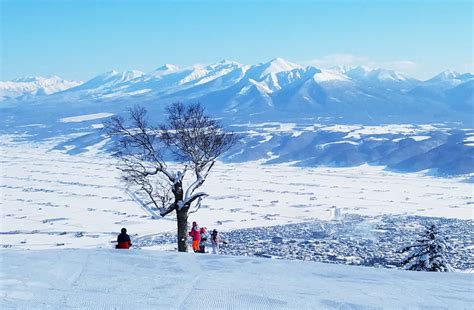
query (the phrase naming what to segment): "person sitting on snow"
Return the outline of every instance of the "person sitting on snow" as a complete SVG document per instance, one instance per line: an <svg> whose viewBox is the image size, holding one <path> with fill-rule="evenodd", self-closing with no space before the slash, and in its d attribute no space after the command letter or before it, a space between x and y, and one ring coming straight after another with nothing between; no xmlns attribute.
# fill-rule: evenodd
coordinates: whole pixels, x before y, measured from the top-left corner
<svg viewBox="0 0 474 310"><path fill-rule="evenodd" d="M129 249L132 245L129 235L128 236L126 228L122 228L120 233L117 238L117 243L116 248L119 249Z"/></svg>
<svg viewBox="0 0 474 310"><path fill-rule="evenodd" d="M199 244L201 239L201 235L199 227L196 222L193 222L192 224L192 228L189 234L192 238L192 247L195 253L199 252Z"/></svg>
<svg viewBox="0 0 474 310"><path fill-rule="evenodd" d="M206 227L204 227L200 229L201 239L199 245L199 252L201 253L205 253L205 248L207 244L207 240L209 237L209 235L206 229Z"/></svg>

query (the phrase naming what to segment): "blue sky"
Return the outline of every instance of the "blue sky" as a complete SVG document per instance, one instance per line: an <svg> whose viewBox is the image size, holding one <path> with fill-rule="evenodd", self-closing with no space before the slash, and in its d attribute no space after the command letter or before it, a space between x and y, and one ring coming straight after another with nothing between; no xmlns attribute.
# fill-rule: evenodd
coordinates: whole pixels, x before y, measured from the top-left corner
<svg viewBox="0 0 474 310"><path fill-rule="evenodd" d="M261 1L141 1L35 0L1 0L1 81L21 76L57 75L70 79L86 79L110 69L150 71L166 62L183 66L198 63L207 63L228 59L250 64L267 61L278 56L297 63L328 67L338 64L393 68L422 80L448 68L463 72L472 71L473 5L471 1Z"/></svg>

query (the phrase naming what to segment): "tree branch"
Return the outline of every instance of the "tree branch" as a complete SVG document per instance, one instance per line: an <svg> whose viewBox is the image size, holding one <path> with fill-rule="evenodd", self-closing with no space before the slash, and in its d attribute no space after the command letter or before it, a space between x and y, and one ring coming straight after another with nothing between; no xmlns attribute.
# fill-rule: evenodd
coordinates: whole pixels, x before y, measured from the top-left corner
<svg viewBox="0 0 474 310"><path fill-rule="evenodd" d="M166 208L162 208L160 211L160 215L163 217L176 210L176 205L177 204L173 203L171 204Z"/></svg>
<svg viewBox="0 0 474 310"><path fill-rule="evenodd" d="M194 194L190 197L185 199L183 202L184 205L188 205L192 204L192 202L198 198L202 198L201 199L208 196L209 195L204 192L199 192L195 194Z"/></svg>

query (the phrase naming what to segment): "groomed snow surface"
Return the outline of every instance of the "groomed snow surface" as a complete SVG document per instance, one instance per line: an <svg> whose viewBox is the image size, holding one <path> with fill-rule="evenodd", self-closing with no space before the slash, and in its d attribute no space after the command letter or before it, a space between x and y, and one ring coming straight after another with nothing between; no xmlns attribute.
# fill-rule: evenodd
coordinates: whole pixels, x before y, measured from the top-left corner
<svg viewBox="0 0 474 310"><path fill-rule="evenodd" d="M1 252L1 290L0 309L71 309L282 309L435 309L473 309L473 275L454 273L431 273L402 271L296 261L270 260L256 258L131 250L94 250L65 249L37 251L7 250Z"/></svg>

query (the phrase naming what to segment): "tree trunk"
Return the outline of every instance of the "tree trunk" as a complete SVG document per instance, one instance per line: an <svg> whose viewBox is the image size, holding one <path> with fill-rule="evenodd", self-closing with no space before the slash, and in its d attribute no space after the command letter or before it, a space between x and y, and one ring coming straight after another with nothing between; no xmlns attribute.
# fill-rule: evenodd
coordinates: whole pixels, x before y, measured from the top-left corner
<svg viewBox="0 0 474 310"><path fill-rule="evenodd" d="M182 208L181 210L177 210L177 223L178 241L177 239L178 245L178 252L187 252L188 227L187 221L188 219L188 209L186 208Z"/></svg>
<svg viewBox="0 0 474 310"><path fill-rule="evenodd" d="M180 209L178 209L178 202L183 200L183 195L182 182L175 182L173 189L173 193L175 197L175 202L177 218L177 229L178 241L177 239L178 247L178 252L187 252L188 227L187 223L188 217L188 208L184 207L184 206Z"/></svg>

